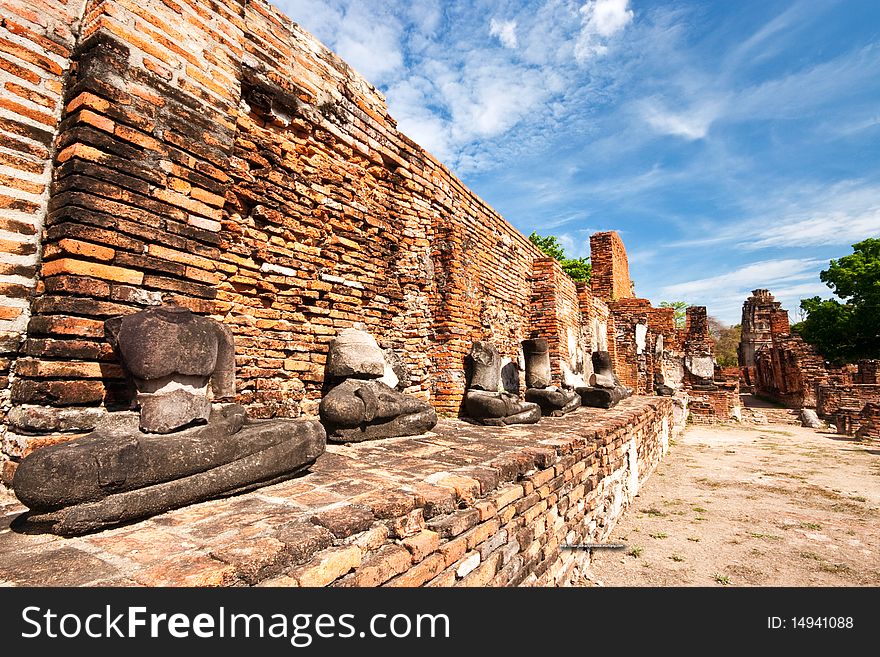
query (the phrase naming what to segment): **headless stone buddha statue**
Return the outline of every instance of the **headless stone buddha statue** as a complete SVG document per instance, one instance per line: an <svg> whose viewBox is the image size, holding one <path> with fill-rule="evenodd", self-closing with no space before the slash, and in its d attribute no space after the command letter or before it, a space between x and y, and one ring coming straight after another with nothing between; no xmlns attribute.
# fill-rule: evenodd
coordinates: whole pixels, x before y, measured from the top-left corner
<svg viewBox="0 0 880 657"><path fill-rule="evenodd" d="M581 406L581 396L572 389L560 388L551 385L551 368L548 344L545 339L538 338L522 341L525 358L525 368L526 390L524 397L526 401L536 403L540 406L543 415L560 416L575 410Z"/></svg>
<svg viewBox="0 0 880 657"><path fill-rule="evenodd" d="M473 344L469 357L471 369L470 383L464 399L464 411L466 416L482 424L497 426L522 423L535 423L541 418L541 410L538 404L521 401L518 396L501 389L501 358L494 346L487 342L478 341Z"/></svg>
<svg viewBox="0 0 880 657"><path fill-rule="evenodd" d="M605 408L611 408L623 399L628 397L632 394L632 390L622 385L613 371L609 351L597 351L592 353L592 361L594 370L589 379L589 387L577 387L576 391L580 394L583 405L592 407Z"/></svg>
<svg viewBox="0 0 880 657"><path fill-rule="evenodd" d="M137 390L138 413L124 412L110 413L90 435L35 451L20 462L12 483L16 495L33 512L28 522L49 524L52 532L70 536L161 513L173 508L282 481L310 466L325 449L325 431L317 420L248 421L244 408L234 403L215 403L235 396L234 347L231 332L219 322L192 314L188 309L164 305L105 322L105 332Z"/></svg>
<svg viewBox="0 0 880 657"><path fill-rule="evenodd" d="M357 442L375 439L422 434L434 427L437 421L436 413L428 403L395 389L400 383L400 377L394 371L401 364L390 365L373 337L365 331L353 328L342 330L330 344L327 358L326 376L332 387L322 399L319 411L330 440L336 442Z"/></svg>

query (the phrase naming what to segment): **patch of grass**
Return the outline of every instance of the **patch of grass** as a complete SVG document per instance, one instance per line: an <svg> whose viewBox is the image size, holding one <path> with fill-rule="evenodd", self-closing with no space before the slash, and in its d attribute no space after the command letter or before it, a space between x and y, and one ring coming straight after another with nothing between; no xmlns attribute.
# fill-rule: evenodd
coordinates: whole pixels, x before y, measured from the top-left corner
<svg viewBox="0 0 880 657"><path fill-rule="evenodd" d="M669 558L675 562L681 562L685 561L684 557L681 556L676 554L672 554Z"/></svg>
<svg viewBox="0 0 880 657"><path fill-rule="evenodd" d="M852 499L859 502L867 502L867 498L863 496L852 496L851 499Z"/></svg>
<svg viewBox="0 0 880 657"><path fill-rule="evenodd" d="M798 554L801 558L814 560L818 561L822 561L822 557L814 552L806 551L802 551Z"/></svg>
<svg viewBox="0 0 880 657"><path fill-rule="evenodd" d="M698 537L687 537L687 540L693 542L700 542L701 539Z"/></svg>
<svg viewBox="0 0 880 657"><path fill-rule="evenodd" d="M809 522L801 522L800 525L801 528L809 530L821 530L821 525L817 523Z"/></svg>
<svg viewBox="0 0 880 657"><path fill-rule="evenodd" d="M782 540L782 537L776 535L761 533L757 533L749 532L749 536L753 538L772 540Z"/></svg>
<svg viewBox="0 0 880 657"><path fill-rule="evenodd" d="M820 565L820 570L831 573L835 574L850 573L852 572L852 568L846 564L842 563L831 563L825 562Z"/></svg>
<svg viewBox="0 0 880 657"><path fill-rule="evenodd" d="M666 515L664 512L654 507L652 507L642 512L646 515L653 517L662 517Z"/></svg>
<svg viewBox="0 0 880 657"><path fill-rule="evenodd" d="M650 537L656 539L663 539L668 538L667 534L663 532L655 532L657 533L653 533L649 534Z"/></svg>
<svg viewBox="0 0 880 657"><path fill-rule="evenodd" d="M692 507L692 511L699 513L704 513L708 510L704 508L699 506Z"/></svg>
<svg viewBox="0 0 880 657"><path fill-rule="evenodd" d="M633 546L627 553L627 555L637 558L640 557L643 552L643 548L638 546Z"/></svg>
<svg viewBox="0 0 880 657"><path fill-rule="evenodd" d="M696 483L707 488L714 489L720 488L729 485L725 483L706 478L699 478L694 480Z"/></svg>
<svg viewBox="0 0 880 657"><path fill-rule="evenodd" d="M723 585L727 585L731 584L731 580L730 580L729 576L716 573L713 576L714 581Z"/></svg>

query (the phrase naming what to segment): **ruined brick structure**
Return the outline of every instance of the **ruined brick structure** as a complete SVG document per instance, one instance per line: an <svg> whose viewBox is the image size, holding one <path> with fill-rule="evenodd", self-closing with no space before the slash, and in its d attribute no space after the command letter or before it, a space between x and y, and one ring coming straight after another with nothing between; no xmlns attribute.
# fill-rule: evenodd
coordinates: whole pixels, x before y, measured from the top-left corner
<svg viewBox="0 0 880 657"><path fill-rule="evenodd" d="M738 350L739 365L743 368L743 384L751 388L754 384L756 357L758 351L772 346L772 335L776 333L789 332L787 311L781 309L781 302L776 301L768 289L755 289L752 294L743 304L741 324L741 340ZM784 322L786 330L779 330Z"/></svg>
<svg viewBox="0 0 880 657"><path fill-rule="evenodd" d="M617 233L612 231L593 234L590 238L592 271L591 280L591 287L594 295L607 301L615 301L635 297L632 281L629 276L628 258L623 244Z"/></svg>
<svg viewBox="0 0 880 657"><path fill-rule="evenodd" d="M670 312L634 298L625 249L616 232L592 235L593 281L580 286L426 152L399 132L379 92L297 25L264 1L223 0L208 8L201 2L46 1L47 11L34 13L32 1L8 0L16 19L3 21L10 45L2 54L4 76L17 75L32 94L4 108L3 135L20 150L6 179L16 199L4 243L8 302L2 322L4 351L3 408L9 422L3 444L5 467L32 450L92 429L105 410L128 408L132 393L103 333L103 320L162 302L176 303L225 322L235 333L240 400L254 417L291 417L314 414L321 393L326 345L338 330L359 321L404 358L411 371L410 393L429 400L441 414L457 415L465 386L464 359L474 339L490 339L508 360L521 365L521 340L541 335L549 340L556 384L590 376L590 351L607 347L625 384L650 395L663 358L655 356L658 335L676 345Z"/></svg>
<svg viewBox="0 0 880 657"><path fill-rule="evenodd" d="M819 386L849 382L851 377L845 368L836 368L829 366L813 347L791 331L787 312L768 290L758 289L744 302L742 320L743 332L739 350L739 361L742 368L743 385L747 386L760 396L777 402L791 408L817 408L817 391Z"/></svg>
<svg viewBox="0 0 880 657"><path fill-rule="evenodd" d="M714 361L714 342L709 333L708 326L708 316L706 307L689 307L686 312L686 323L681 340L683 344L683 388L689 399L688 406L691 418L696 423L712 423L740 417L741 411L739 376L731 377L729 373L718 368Z"/></svg>
<svg viewBox="0 0 880 657"><path fill-rule="evenodd" d="M820 417L836 426L838 433L854 436L871 436L876 422L873 404L880 404L880 360L860 360L857 365L835 367L826 362L816 350L799 336L791 332L787 313L767 290L759 289L743 305L743 336L739 349L742 383L752 389L758 395L775 401L791 408L815 408Z"/></svg>
<svg viewBox="0 0 880 657"><path fill-rule="evenodd" d="M880 380L878 380L878 368L880 361L874 360L860 360L848 381L842 375L817 386L817 413L836 426L838 434L863 437L872 437L878 432L877 415L877 408L880 403Z"/></svg>
<svg viewBox="0 0 880 657"><path fill-rule="evenodd" d="M465 358L474 340L488 340L522 370L521 340L534 336L548 339L555 385L589 378L592 351L608 349L622 381L641 395L651 395L661 379L683 394L696 389L683 364L711 343L704 321L677 332L672 312L635 297L622 241L614 231L591 236L592 283L578 284L424 150L398 131L381 94L339 58L264 0L3 0L4 17L0 25L0 75L5 87L0 113L0 291L0 428L4 482L10 481L16 462L31 451L87 433L109 411L130 408L133 393L104 334L104 320L162 303L174 303L223 322L234 332L239 401L253 418L315 416L322 391L327 344L339 330L360 322L406 362L412 379L407 392L428 400L442 415L458 415L465 387ZM497 521L480 508L481 528L466 543L468 560L483 542L497 541L504 523L540 521L549 532L541 538L520 536L523 558L504 583L552 572L553 582L572 566L557 545L578 522L577 539L602 535L595 523L612 522L659 457L682 399L635 399L600 423L597 446L564 446L513 473L522 490ZM452 464L501 453L505 445L464 437ZM431 557L432 577L449 577L449 554ZM329 485L329 456L311 481ZM403 460L391 476L397 484L411 475ZM421 496L422 518L442 514ZM457 504L474 505L476 496L461 494ZM483 497L495 487L476 477ZM713 419L726 419L720 405L711 406ZM498 574L507 562L495 555ZM646 465L633 470L635 455Z"/></svg>

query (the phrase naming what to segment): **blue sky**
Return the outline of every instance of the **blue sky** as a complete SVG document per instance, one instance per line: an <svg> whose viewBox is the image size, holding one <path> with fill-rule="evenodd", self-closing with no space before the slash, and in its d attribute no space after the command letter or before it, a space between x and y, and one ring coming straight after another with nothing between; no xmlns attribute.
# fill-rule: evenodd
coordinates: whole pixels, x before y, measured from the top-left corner
<svg viewBox="0 0 880 657"><path fill-rule="evenodd" d="M556 234L572 256L589 255L589 233L617 229L626 244L637 294L653 301L678 300L709 307L709 313L728 323L739 323L742 302L755 287L769 287L797 321L800 298L833 295L817 276L830 259L850 253L853 242L880 234L880 0L727 1L569 0L504 1L374 0L275 0L282 10L330 47L383 92L400 129L433 154L523 233Z"/></svg>

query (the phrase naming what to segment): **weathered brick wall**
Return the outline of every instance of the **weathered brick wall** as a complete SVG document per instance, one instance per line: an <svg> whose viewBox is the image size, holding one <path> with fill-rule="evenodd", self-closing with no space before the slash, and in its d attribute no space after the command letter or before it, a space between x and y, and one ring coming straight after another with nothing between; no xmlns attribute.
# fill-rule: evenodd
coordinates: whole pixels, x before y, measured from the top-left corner
<svg viewBox="0 0 880 657"><path fill-rule="evenodd" d="M649 300L634 297L608 303L614 318L614 339L615 349L612 355L615 370L624 385L630 387L638 394L654 394L655 380L662 373L664 353L667 359L680 360L682 355L674 324L674 310L665 308L653 308ZM658 350L658 345L663 348Z"/></svg>
<svg viewBox="0 0 880 657"><path fill-rule="evenodd" d="M30 314L30 301L35 291L40 250L40 233L45 219L57 130L62 110L62 95L72 49L76 41L85 0L44 0L39 3L22 0L3 0L0 4L0 137L0 425L4 424L9 405L9 381Z"/></svg>
<svg viewBox="0 0 880 657"><path fill-rule="evenodd" d="M64 585L165 586L263 585L268 586L500 586L564 584L577 578L590 553L565 546L604 541L683 425L673 399L631 397L610 410L584 408L562 418L548 418L528 427L485 427L445 419L428 435L345 445L330 445L306 475L250 493L189 506L131 525L72 539L7 531L3 536L0 579L15 584L59 584L57 568L48 576L30 565L50 561L64 548ZM24 507L9 508L9 515L0 518L7 525Z"/></svg>
<svg viewBox="0 0 880 657"><path fill-rule="evenodd" d="M853 375L853 383L862 384L880 384L880 360L872 359L863 359L858 361L857 366L857 370Z"/></svg>
<svg viewBox="0 0 880 657"><path fill-rule="evenodd" d="M198 2L88 2L79 40L72 53L70 77L65 92L65 109L59 131L53 183L43 237L41 281L12 388L12 401L19 406L9 422L17 433L6 435L5 453L18 458L45 440L28 434L36 431L89 430L99 416L89 406L124 407L130 402L130 392L103 333L103 319L163 301L178 303L203 313L223 313L215 303L220 280L231 272L221 261L221 226L240 97L238 61L242 60L242 5L231 0L208 7Z"/></svg>
<svg viewBox="0 0 880 657"><path fill-rule="evenodd" d="M606 301L614 301L635 296L629 274L627 255L621 239L617 233L613 231L592 234L590 238L591 250L591 286L594 295Z"/></svg>
<svg viewBox="0 0 880 657"><path fill-rule="evenodd" d="M880 384L851 384L832 383L817 385L817 402L816 406L817 414L827 419L833 418L840 408L849 408L862 409L866 403L880 403Z"/></svg>
<svg viewBox="0 0 880 657"><path fill-rule="evenodd" d="M815 408L817 403L816 392L817 386L828 383L839 374L827 368L824 361L799 335L782 333L773 335L772 347L761 349L756 355L754 388L757 395L768 398L793 408Z"/></svg>
<svg viewBox="0 0 880 657"><path fill-rule="evenodd" d="M860 414L859 421L860 425L855 435L861 439L880 439L880 402L870 402L865 404Z"/></svg>
<svg viewBox="0 0 880 657"><path fill-rule="evenodd" d="M326 344L339 329L358 321L406 359L412 374L410 393L430 398L439 412L457 414L465 387L464 360L474 339L491 339L507 359L520 361L520 341L544 329L532 325L533 276L542 253L420 147L398 132L379 92L297 25L264 1L222 3L92 0L85 5L81 34L59 70L69 66L52 188L42 239L41 279L11 393L14 406L3 454L18 459L33 449L93 429L103 410L128 407L132 393L103 334L104 319L168 301L224 321L236 335L239 399L255 417L314 414L321 391ZM555 365L577 363L592 328L576 311L581 301L576 285L552 262L553 289L546 288L556 331L547 335L557 350ZM620 238L609 232L606 239L616 261L627 262ZM40 172L48 180L50 152L44 151Z"/></svg>
<svg viewBox="0 0 880 657"><path fill-rule="evenodd" d="M552 369L554 376L553 385L561 385L565 382L571 383L573 377L579 376L583 379L588 378L591 368L587 365L591 352L591 325L589 315L582 312L580 294L586 283L576 284L562 269L558 262L551 257L534 260L533 271L530 332L532 337L547 337Z"/></svg>
<svg viewBox="0 0 880 657"><path fill-rule="evenodd" d="M434 192L427 211L431 219L431 251L434 277L431 304L433 316L432 344L429 353L434 370L431 400L438 412L458 414L465 389L465 359L474 341L484 339L494 343L503 357L518 363L522 340L530 337L530 327L533 261L545 256L434 160L422 154L426 169L418 186L430 185Z"/></svg>
<svg viewBox="0 0 880 657"><path fill-rule="evenodd" d="M742 408L740 397L740 368L716 368L713 385L706 387L692 387L688 389L688 408L691 421L697 424L711 424L721 422L727 422L733 419L740 420Z"/></svg>

